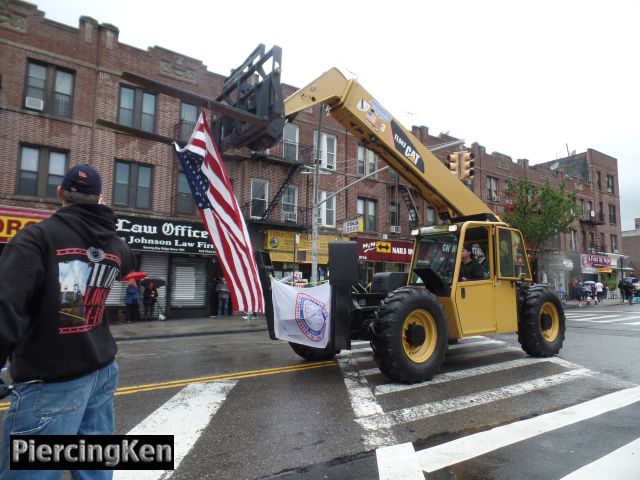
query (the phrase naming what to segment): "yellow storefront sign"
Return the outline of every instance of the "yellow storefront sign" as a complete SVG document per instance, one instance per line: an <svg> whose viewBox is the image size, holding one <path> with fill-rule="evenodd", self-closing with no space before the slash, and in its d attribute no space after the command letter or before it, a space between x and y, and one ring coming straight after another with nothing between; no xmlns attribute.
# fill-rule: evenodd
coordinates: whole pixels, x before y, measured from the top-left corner
<svg viewBox="0 0 640 480"><path fill-rule="evenodd" d="M264 247L270 254L271 260L276 262L307 263L311 263L312 239L310 233L298 233L290 231L272 230L267 230L265 238L265 243ZM348 239L340 235L318 235L318 264L328 264L328 241ZM299 255L300 252L305 252L305 255ZM296 245L296 236L298 236L298 241Z"/></svg>

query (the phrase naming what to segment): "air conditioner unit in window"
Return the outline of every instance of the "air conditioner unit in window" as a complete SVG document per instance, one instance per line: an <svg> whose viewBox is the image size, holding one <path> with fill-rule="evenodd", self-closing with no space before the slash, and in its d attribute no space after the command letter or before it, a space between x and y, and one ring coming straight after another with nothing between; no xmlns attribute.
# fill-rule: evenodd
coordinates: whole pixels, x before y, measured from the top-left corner
<svg viewBox="0 0 640 480"><path fill-rule="evenodd" d="M31 109L42 111L44 108L44 103L42 99L40 99L32 97L26 97L25 102L25 107Z"/></svg>
<svg viewBox="0 0 640 480"><path fill-rule="evenodd" d="M492 201L496 202L500 202L500 195L493 195L492 197Z"/></svg>
<svg viewBox="0 0 640 480"><path fill-rule="evenodd" d="M616 250L615 248L613 251L614 254L617 254L618 252L617 248Z"/></svg>
<svg viewBox="0 0 640 480"><path fill-rule="evenodd" d="M398 225L391 225L390 228L390 233L397 233L397 234L401 233L401 227Z"/></svg>
<svg viewBox="0 0 640 480"><path fill-rule="evenodd" d="M513 203L512 199L510 198L506 198L505 200L505 204L508 205L512 205Z"/></svg>
<svg viewBox="0 0 640 480"><path fill-rule="evenodd" d="M297 216L295 212L284 212L283 215L283 220L289 222L296 222L297 220Z"/></svg>

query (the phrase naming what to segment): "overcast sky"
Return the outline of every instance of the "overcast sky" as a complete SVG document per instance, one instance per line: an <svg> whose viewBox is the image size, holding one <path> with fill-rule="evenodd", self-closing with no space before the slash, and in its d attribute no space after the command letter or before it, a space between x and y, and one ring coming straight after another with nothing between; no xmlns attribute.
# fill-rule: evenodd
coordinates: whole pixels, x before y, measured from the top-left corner
<svg viewBox="0 0 640 480"><path fill-rule="evenodd" d="M404 126L427 125L434 136L442 132L485 146L488 152L499 151L515 159L526 158L533 164L566 156L568 151L584 152L590 147L618 159L623 231L634 229L634 218L640 215L640 0L557 0L529 2L487 0L449 1L370 0L366 2L326 0L318 2L247 0L232 2L184 0L31 0L51 19L77 28L80 15L89 15L101 23L111 23L120 29L119 41L143 49L157 45L203 61L210 71L225 74L240 64L259 43L283 48L282 81L301 88L334 65L358 79Z"/></svg>

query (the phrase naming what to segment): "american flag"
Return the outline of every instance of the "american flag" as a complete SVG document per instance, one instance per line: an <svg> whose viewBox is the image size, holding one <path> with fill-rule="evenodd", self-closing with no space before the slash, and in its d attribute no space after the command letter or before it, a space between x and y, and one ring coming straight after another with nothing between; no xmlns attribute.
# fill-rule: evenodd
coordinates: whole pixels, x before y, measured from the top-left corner
<svg viewBox="0 0 640 480"><path fill-rule="evenodd" d="M181 149L175 144L177 154L193 194L194 200L204 224L208 231L216 252L229 288L234 309L255 312L264 312L263 295L252 247L244 219L234 195L219 152L214 143L203 113L201 113L189 141L185 147Z"/></svg>

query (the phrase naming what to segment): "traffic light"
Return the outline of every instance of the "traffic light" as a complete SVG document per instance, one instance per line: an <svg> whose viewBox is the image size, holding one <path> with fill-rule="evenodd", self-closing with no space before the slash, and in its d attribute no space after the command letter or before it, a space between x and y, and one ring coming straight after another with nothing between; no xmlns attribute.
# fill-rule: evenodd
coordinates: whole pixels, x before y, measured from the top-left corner
<svg viewBox="0 0 640 480"><path fill-rule="evenodd" d="M465 152L467 151L461 153L462 160L461 171L461 179L473 178L475 171L474 169L475 163L473 159L475 158L475 154L471 152Z"/></svg>
<svg viewBox="0 0 640 480"><path fill-rule="evenodd" d="M454 174L455 176L459 176L460 169L459 168L459 155L458 151L453 153L447 155L447 165L453 175Z"/></svg>

